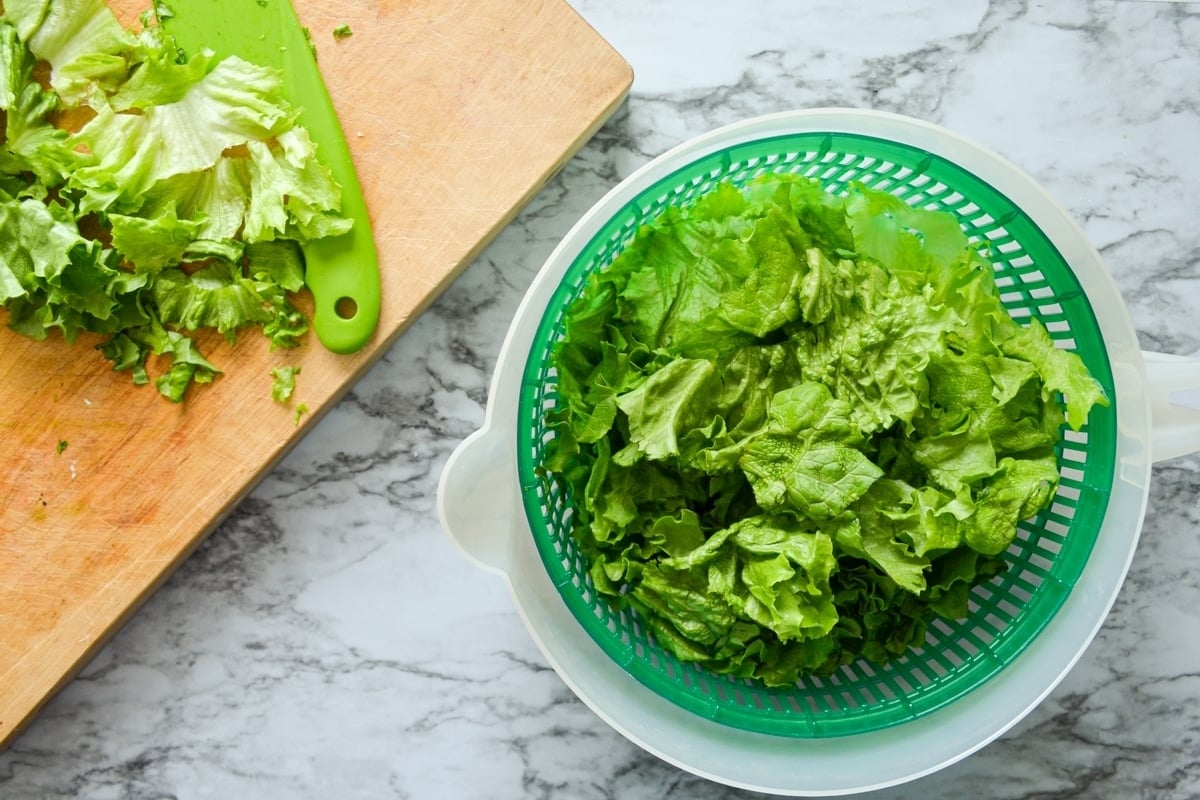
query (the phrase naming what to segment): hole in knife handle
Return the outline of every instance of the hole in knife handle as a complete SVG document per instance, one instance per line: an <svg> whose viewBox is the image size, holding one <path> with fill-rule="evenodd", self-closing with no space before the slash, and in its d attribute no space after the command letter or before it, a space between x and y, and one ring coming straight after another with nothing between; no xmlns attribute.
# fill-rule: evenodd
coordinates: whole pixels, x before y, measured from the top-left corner
<svg viewBox="0 0 1200 800"><path fill-rule="evenodd" d="M348 320L352 319L356 316L358 309L356 301L350 297L344 296L337 300L334 307L336 314L342 319Z"/></svg>

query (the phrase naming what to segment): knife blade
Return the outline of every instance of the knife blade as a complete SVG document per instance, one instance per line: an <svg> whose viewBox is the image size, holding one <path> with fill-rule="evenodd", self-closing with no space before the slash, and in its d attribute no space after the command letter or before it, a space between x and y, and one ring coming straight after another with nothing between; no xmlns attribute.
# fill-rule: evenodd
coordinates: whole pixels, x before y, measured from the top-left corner
<svg viewBox="0 0 1200 800"><path fill-rule="evenodd" d="M347 234L315 240L302 246L307 284L314 298L313 328L322 344L333 352L348 354L363 348L378 327L381 299L378 257L363 192L338 117L317 64L310 38L289 0L168 0L157 9L162 26L189 55L207 47L219 57L236 55L249 62L282 70L285 98L301 111L296 123L306 128L317 147L317 154L342 188L342 214L354 220Z"/></svg>

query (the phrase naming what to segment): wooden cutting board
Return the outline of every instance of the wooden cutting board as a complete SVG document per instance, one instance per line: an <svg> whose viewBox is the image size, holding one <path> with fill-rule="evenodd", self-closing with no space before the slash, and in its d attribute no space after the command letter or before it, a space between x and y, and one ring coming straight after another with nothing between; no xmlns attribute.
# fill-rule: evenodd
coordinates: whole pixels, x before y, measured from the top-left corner
<svg viewBox="0 0 1200 800"><path fill-rule="evenodd" d="M381 260L382 320L373 342L354 356L331 355L310 332L301 350L269 352L265 338L250 332L231 348L215 337L202 340L207 355L225 373L210 386L194 389L182 407L163 400L151 386L135 387L84 340L68 347L58 338L37 344L0 327L0 615L0 748L72 676L248 492L615 110L633 81L630 66L562 0L295 0L298 15L309 30L360 176ZM292 408L270 400L271 366L301 366ZM148 3L110 0L122 19L130 23ZM349 24L352 36L335 40L332 30ZM295 424L293 407L300 402L310 410Z"/></svg>

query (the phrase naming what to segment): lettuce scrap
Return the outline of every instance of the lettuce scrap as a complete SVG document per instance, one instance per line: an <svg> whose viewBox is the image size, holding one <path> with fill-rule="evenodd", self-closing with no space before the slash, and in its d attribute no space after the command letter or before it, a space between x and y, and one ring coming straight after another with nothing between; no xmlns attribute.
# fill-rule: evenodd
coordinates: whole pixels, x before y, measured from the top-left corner
<svg viewBox="0 0 1200 800"><path fill-rule="evenodd" d="M290 365L271 369L272 381L271 396L277 402L286 403L294 393L296 376L301 372L301 367Z"/></svg>
<svg viewBox="0 0 1200 800"><path fill-rule="evenodd" d="M70 343L86 332L105 337L97 348L120 370L129 370L135 383L150 383L148 364L158 364L155 385L169 399L180 402L190 385L211 381L220 371L199 352L193 333L212 328L232 343L242 328L259 327L275 347L296 347L309 325L290 297L305 286L300 243L346 232L353 222L340 214L341 190L317 156L314 142L295 123L299 111L284 100L282 73L232 57L218 60L207 50L186 57L146 12L137 31L124 28L101 0L5 0L0 18L0 106L4 119L0 164L0 307L7 309L11 329L40 340L56 329Z"/></svg>
<svg viewBox="0 0 1200 800"><path fill-rule="evenodd" d="M787 686L804 674L826 674L860 657L883 663L922 643L932 616L964 617L971 587L1000 573L1018 522L1037 513L1052 498L1059 478L1054 448L1064 425L1080 429L1093 406L1109 403L1078 355L1058 348L1037 320L1022 328L1000 305L992 270L950 215L911 208L896 197L855 184L840 198L804 177L764 175L741 189L725 183L687 209L671 208L642 230L610 266L594 274L567 312L564 336L553 353L559 399L548 420L554 433L543 468L567 483L577 511L574 533L597 589L614 603L633 608L660 643L678 657L721 673Z"/></svg>

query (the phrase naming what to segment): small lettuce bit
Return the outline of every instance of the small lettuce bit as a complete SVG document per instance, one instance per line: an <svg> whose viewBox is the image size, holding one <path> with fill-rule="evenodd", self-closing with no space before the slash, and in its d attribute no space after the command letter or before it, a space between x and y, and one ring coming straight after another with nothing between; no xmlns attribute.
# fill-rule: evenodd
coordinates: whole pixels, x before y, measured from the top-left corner
<svg viewBox="0 0 1200 800"><path fill-rule="evenodd" d="M567 314L564 337L554 351L559 403L549 416L554 436L544 468L566 482L575 500L576 536L598 591L636 610L660 643L681 659L736 676L786 686L805 674L826 674L860 657L883 663L922 643L932 616L965 617L970 588L999 574L1018 523L1046 506L1059 480L1054 448L1064 425L1080 429L1093 406L1109 402L1076 354L1057 348L1039 322L1022 328L1000 305L991 267L969 243L953 216L911 208L896 197L855 185L841 198L805 178L766 176L739 189L725 183L687 209L670 209L644 228L609 267L593 275Z"/></svg>
<svg viewBox="0 0 1200 800"><path fill-rule="evenodd" d="M271 396L276 402L285 403L291 398L294 392L296 376L301 372L301 368L297 366L284 366L271 370L272 380Z"/></svg>
<svg viewBox="0 0 1200 800"><path fill-rule="evenodd" d="M298 111L284 99L282 73L232 57L217 61L207 50L185 57L147 12L138 31L125 29L101 0L5 0L0 18L0 102L4 123L0 160L0 307L7 309L10 328L39 340L56 330L70 343L86 332L105 337L98 349L138 384L151 382L149 363L160 373L153 381L164 397L180 402L191 385L210 381L221 372L199 352L193 334L213 329L232 343L243 328L258 327L275 347L296 347L309 325L290 297L305 287L301 243L347 232L352 221L340 215L341 192L304 129L295 126Z"/></svg>

